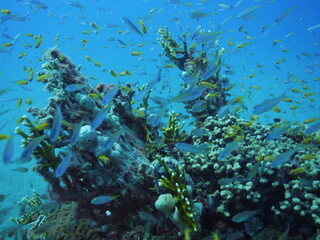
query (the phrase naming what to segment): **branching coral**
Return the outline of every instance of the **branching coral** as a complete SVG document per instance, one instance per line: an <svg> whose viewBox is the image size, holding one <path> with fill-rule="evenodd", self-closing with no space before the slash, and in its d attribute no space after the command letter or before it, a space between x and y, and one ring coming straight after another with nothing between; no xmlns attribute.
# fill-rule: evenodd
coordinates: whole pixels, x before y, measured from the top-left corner
<svg viewBox="0 0 320 240"><path fill-rule="evenodd" d="M31 198L27 197L23 197L21 201L18 202L18 206L21 207L21 211L20 212L24 213L21 219L17 218L10 218L10 220L21 225L24 225L36 222L39 217L41 214L41 212L36 208L42 205L42 202L39 195L36 191L33 191L33 197ZM30 209L30 211L25 210L28 206Z"/></svg>
<svg viewBox="0 0 320 240"><path fill-rule="evenodd" d="M167 197L167 200L160 197L156 203L156 208L158 204L158 209L163 211L167 213L168 217L178 226L180 230L184 232L188 229L192 231L192 232L196 232L200 230L199 219L198 213L195 212L194 206L189 192L187 186L185 179L185 175L184 168L179 166L178 164L175 164L174 169L170 169L163 159L158 156L157 158L165 170L167 176L162 175L159 181L159 186L164 188L172 195L174 203L176 210L172 209L170 213L170 209L167 211L160 207L162 205L161 201L170 201L170 196Z"/></svg>
<svg viewBox="0 0 320 240"><path fill-rule="evenodd" d="M180 126L179 118L179 114L175 113L176 112L171 112L169 115L168 122L167 126L162 128L161 130L164 136L163 142L168 146L170 147L170 146L174 145L175 142L179 142L183 140L183 138L181 134L181 129L183 128L184 124L181 124Z"/></svg>

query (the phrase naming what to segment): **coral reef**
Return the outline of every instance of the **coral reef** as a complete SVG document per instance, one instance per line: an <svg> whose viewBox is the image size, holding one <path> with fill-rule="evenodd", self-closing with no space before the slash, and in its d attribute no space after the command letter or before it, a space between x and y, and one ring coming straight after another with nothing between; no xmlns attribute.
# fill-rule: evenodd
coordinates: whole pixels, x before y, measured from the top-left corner
<svg viewBox="0 0 320 240"><path fill-rule="evenodd" d="M23 137L24 153L31 152L35 162L35 169L49 184L48 190L53 203L61 202L64 206L54 207L53 212L43 212L43 204L37 216L26 222L30 228L28 234L41 234L48 239L139 239L152 236L156 239L173 239L186 238L201 239L209 235L225 239L256 238L266 234L266 229L276 229L278 235L285 234L305 238L315 237L320 226L319 197L319 137L315 134L305 136L303 127L292 126L288 132L272 140L267 139L272 126L264 126L255 120L247 121L238 117L234 112L223 117L213 116L225 103L225 91L222 86L225 82L218 78L223 50L215 49L213 65L208 69L206 52L193 59L194 50L179 46L164 30L162 43L168 57L172 59L180 58L175 62L196 83L185 82L183 96L171 98L167 104L180 98L189 112L198 120L194 125L202 134L190 134L183 130L178 114L170 113L167 126L163 126L148 114L148 98L152 93L149 86L133 91L127 86L119 86L99 84L96 88L90 86L85 78L75 69L75 65L56 48L49 49L44 56L43 71L39 72L39 77L54 96L49 99L47 108L28 108L29 113L36 119L35 123L27 117L23 117L22 122L29 130L29 135L19 128L15 132ZM216 46L216 34L199 31L200 37L210 37L212 46ZM207 105L210 110L190 112L191 105ZM61 129L55 125L61 108ZM160 113L156 116L162 118L166 109L163 103ZM200 94L197 100L183 97L195 94ZM133 109L132 104L135 94L135 99L138 109ZM189 144L178 148L177 143ZM74 235L65 229L74 229ZM153 224L146 225L146 220ZM92 94L98 95L92 99Z"/></svg>
<svg viewBox="0 0 320 240"><path fill-rule="evenodd" d="M188 99L184 101L186 111L199 121L204 121L207 116L216 114L222 106L226 105L226 88L230 87L226 78L220 80L219 75L222 64L222 56L224 52L223 48L219 49L218 42L215 40L217 35L205 31L200 28L196 30L200 38L203 37L209 38L206 48L210 47L214 50L207 51L203 50L197 50L194 44L188 48L186 33L182 35L183 42L182 45L178 43L172 38L171 34L167 28L158 30L158 32L161 36L159 42L163 49L164 55L168 57L182 72L181 74L184 87L184 93L189 93L194 91L197 87L201 93L197 99Z"/></svg>

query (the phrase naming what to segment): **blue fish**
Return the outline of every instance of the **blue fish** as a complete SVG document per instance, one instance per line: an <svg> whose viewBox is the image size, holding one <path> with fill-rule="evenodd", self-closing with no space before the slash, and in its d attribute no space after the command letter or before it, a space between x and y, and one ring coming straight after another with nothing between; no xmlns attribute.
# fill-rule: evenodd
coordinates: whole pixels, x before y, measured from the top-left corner
<svg viewBox="0 0 320 240"><path fill-rule="evenodd" d="M273 108L285 98L287 98L288 97L284 94L287 92L285 92L280 96L275 98L269 99L266 100L259 104L254 106L254 113L256 114L260 114L268 111L272 109Z"/></svg>
<svg viewBox="0 0 320 240"><path fill-rule="evenodd" d="M111 102L115 96L118 92L119 90L119 86L114 86L113 88L106 93L102 101L103 105L105 105Z"/></svg>
<svg viewBox="0 0 320 240"><path fill-rule="evenodd" d="M14 149L14 145L13 138L14 137L10 136L7 141L7 144L6 144L3 156L3 162L6 164L8 164L11 160L13 156Z"/></svg>
<svg viewBox="0 0 320 240"><path fill-rule="evenodd" d="M126 24L129 28L131 30L135 32L141 36L141 37L143 36L139 29L127 18L125 17L121 17L121 21Z"/></svg>
<svg viewBox="0 0 320 240"><path fill-rule="evenodd" d="M163 117L166 112L166 108L167 104L164 104L164 105L160 111L154 114L150 115L148 119L148 123L153 127L155 127L159 125Z"/></svg>
<svg viewBox="0 0 320 240"><path fill-rule="evenodd" d="M273 129L270 134L265 138L268 140L273 140L277 138L283 134L287 132L287 131L290 127L290 125L284 125L286 126L278 127L273 128Z"/></svg>
<svg viewBox="0 0 320 240"><path fill-rule="evenodd" d="M102 196L98 196L94 198L91 200L91 204L96 205L100 205L108 203L112 201L116 198L120 196L119 195L115 196L101 195Z"/></svg>
<svg viewBox="0 0 320 240"><path fill-rule="evenodd" d="M31 160L31 155L33 152L46 137L46 135L42 135L38 137L33 139L25 148L21 155L21 158L22 162L27 162Z"/></svg>
<svg viewBox="0 0 320 240"><path fill-rule="evenodd" d="M109 104L101 110L96 116L93 121L92 120L91 126L95 129L100 126L100 125L103 121L105 116L108 112L111 106L111 104Z"/></svg>
<svg viewBox="0 0 320 240"><path fill-rule="evenodd" d="M247 221L247 220L256 215L259 213L259 210L255 210L251 211L244 211L240 212L232 217L232 221L236 223L239 223Z"/></svg>
<svg viewBox="0 0 320 240"><path fill-rule="evenodd" d="M71 92L79 91L89 86L87 85L89 84L72 84L68 85L65 89L66 91Z"/></svg>
<svg viewBox="0 0 320 240"><path fill-rule="evenodd" d="M86 8L84 6L80 4L75 1L67 1L66 4L73 7L80 9L81 10Z"/></svg>
<svg viewBox="0 0 320 240"><path fill-rule="evenodd" d="M55 175L54 173L55 178L58 178L62 176L65 172L69 166L72 158L72 151L68 151L67 154L62 160L58 166L55 171Z"/></svg>
<svg viewBox="0 0 320 240"><path fill-rule="evenodd" d="M218 160L221 160L227 158L232 152L233 151L239 147L239 143L243 141L244 140L244 136L239 137L241 138L235 140L232 142L227 144L226 146L221 152L218 157Z"/></svg>
<svg viewBox="0 0 320 240"><path fill-rule="evenodd" d="M304 133L308 135L309 134L311 134L319 130L320 128L320 121L315 123L314 123L306 129Z"/></svg>
<svg viewBox="0 0 320 240"><path fill-rule="evenodd" d="M50 136L50 138L49 136L51 142L54 142L58 136L61 130L62 122L62 114L61 109L59 105L57 105L55 114L51 129Z"/></svg>
<svg viewBox="0 0 320 240"><path fill-rule="evenodd" d="M78 140L80 132L82 125L82 123L80 123L76 125L74 129L73 133L70 139L70 144L71 146L75 145Z"/></svg>
<svg viewBox="0 0 320 240"><path fill-rule="evenodd" d="M185 143L178 142L180 143L176 143L175 146L182 151L196 153L206 154L207 152L208 146L206 145L195 146L191 144Z"/></svg>
<svg viewBox="0 0 320 240"><path fill-rule="evenodd" d="M207 66L205 72L202 76L202 79L206 80L207 79L211 77L215 74L220 70L222 65L221 62L222 61L213 61L215 62L210 62Z"/></svg>
<svg viewBox="0 0 320 240"><path fill-rule="evenodd" d="M103 144L103 149L107 149L111 147L119 138L122 132L123 134L124 130L125 129L121 129L119 130L110 136L109 137L107 141Z"/></svg>
<svg viewBox="0 0 320 240"><path fill-rule="evenodd" d="M194 100L198 98L202 95L203 91L204 91L208 88L204 87L197 87L197 88L190 90L186 91L182 93L177 96L170 99L168 100L171 102L188 102Z"/></svg>
<svg viewBox="0 0 320 240"><path fill-rule="evenodd" d="M139 92L137 94L137 91L133 97L133 99L137 102L141 102L147 95L151 89L149 86L147 86Z"/></svg>
<svg viewBox="0 0 320 240"><path fill-rule="evenodd" d="M293 149L282 153L275 158L272 162L270 166L271 168L275 168L281 165L289 159L290 159L292 155L296 152L297 152L297 149Z"/></svg>

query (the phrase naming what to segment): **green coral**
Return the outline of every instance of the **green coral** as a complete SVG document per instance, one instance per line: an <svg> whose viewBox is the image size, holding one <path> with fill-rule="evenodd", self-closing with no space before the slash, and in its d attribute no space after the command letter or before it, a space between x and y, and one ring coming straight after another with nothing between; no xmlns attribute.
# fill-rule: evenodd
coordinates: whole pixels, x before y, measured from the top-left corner
<svg viewBox="0 0 320 240"><path fill-rule="evenodd" d="M173 170L169 168L165 162L161 157L157 156L160 163L164 168L168 176L168 177L162 175L159 181L159 186L166 188L169 193L174 197L175 201L175 205L178 210L182 220L187 226L191 231L196 232L200 230L199 225L195 218L196 214L193 209L192 202L188 194L187 189L187 185L185 179L185 174L184 167L179 167L179 165L175 163L175 169Z"/></svg>
<svg viewBox="0 0 320 240"><path fill-rule="evenodd" d="M164 51L164 55L171 59L171 60L175 65L179 67L180 70L184 70L186 60L190 57L188 52L187 50L186 35L184 34L182 35L183 39L183 46L172 39L171 34L168 30L168 28L164 28L166 29L159 29L158 32L161 36L160 43ZM183 55L183 57L177 57L176 58L177 54Z"/></svg>
<svg viewBox="0 0 320 240"><path fill-rule="evenodd" d="M21 120L25 122L22 124L29 128L30 135L29 133L29 135L23 131L19 128L16 128L16 134L20 135L21 136L26 140L24 141L23 142L23 147L26 147L28 143L32 141L33 139L43 135L45 130L49 127L49 124L42 123L37 126L35 126L32 122L27 116L23 116ZM58 166L59 162L59 160L55 155L54 151L55 147L47 142L44 139L34 151L33 154L36 158L43 159L47 161L47 163L46 167L53 167L54 169Z"/></svg>
<svg viewBox="0 0 320 240"><path fill-rule="evenodd" d="M183 140L183 138L180 132L181 129L183 128L184 124L180 125L178 114L174 112L171 112L168 119L168 123L167 127L163 127L161 130L164 136L163 142L168 146L172 145L176 142L179 142Z"/></svg>

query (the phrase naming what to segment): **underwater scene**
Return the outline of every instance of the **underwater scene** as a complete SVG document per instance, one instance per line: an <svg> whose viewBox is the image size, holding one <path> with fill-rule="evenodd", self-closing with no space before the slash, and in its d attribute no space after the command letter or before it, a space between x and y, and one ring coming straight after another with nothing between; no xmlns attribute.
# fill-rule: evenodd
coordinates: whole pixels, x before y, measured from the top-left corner
<svg viewBox="0 0 320 240"><path fill-rule="evenodd" d="M200 240L234 240L243 239L266 240L320 240L320 1L312 0L60 0L2 0L0 6L0 152L2 159L0 171L0 240Z"/></svg>

